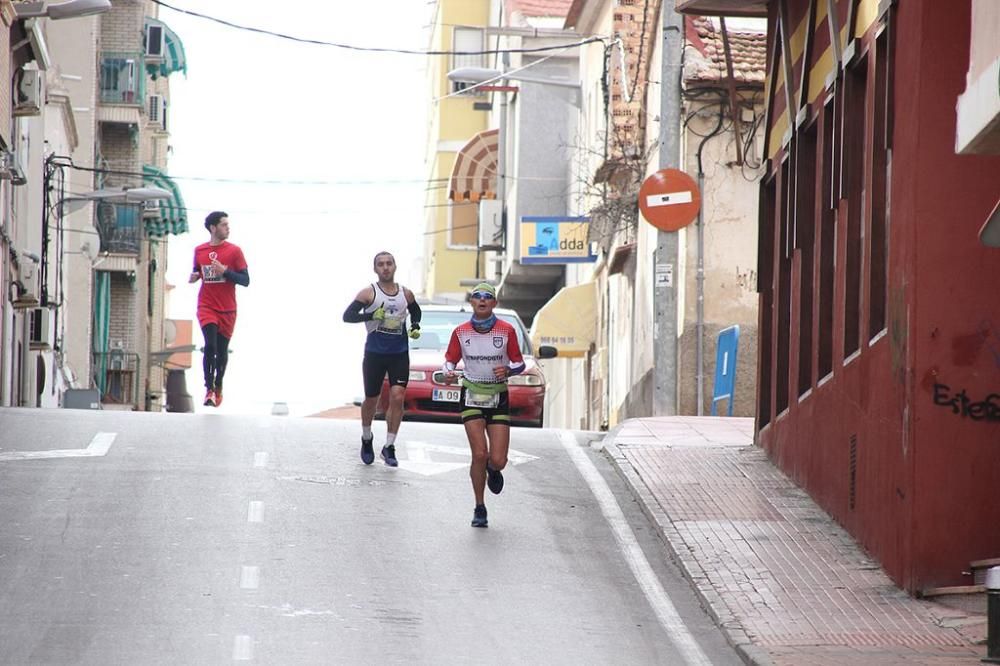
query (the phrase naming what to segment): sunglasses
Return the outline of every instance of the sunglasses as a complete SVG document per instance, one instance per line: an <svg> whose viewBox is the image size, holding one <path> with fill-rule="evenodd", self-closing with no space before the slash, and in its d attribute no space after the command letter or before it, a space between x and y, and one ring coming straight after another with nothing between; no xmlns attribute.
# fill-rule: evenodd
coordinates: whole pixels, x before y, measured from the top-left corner
<svg viewBox="0 0 1000 666"><path fill-rule="evenodd" d="M471 294L471 297L475 299L487 300L491 300L496 299L494 295L488 292L476 291Z"/></svg>

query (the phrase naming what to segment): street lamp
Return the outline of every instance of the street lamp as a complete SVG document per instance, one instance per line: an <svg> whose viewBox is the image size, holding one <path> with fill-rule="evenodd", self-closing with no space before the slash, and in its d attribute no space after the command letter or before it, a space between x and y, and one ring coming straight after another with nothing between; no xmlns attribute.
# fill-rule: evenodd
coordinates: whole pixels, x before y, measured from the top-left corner
<svg viewBox="0 0 1000 666"><path fill-rule="evenodd" d="M14 4L15 15L18 20L45 17L55 20L74 18L102 13L111 9L111 0L71 0L57 4L49 5L47 0L37 0L32 2L24 2Z"/></svg>

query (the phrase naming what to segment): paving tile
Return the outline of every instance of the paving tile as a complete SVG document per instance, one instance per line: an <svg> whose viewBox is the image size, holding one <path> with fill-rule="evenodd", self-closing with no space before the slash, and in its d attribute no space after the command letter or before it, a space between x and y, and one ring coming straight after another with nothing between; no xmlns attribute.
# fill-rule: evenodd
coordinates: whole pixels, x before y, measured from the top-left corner
<svg viewBox="0 0 1000 666"><path fill-rule="evenodd" d="M663 417L628 421L608 436L613 458L631 471L626 476L648 504L675 555L732 640L762 648L762 660L775 664L974 664L985 654L985 648L974 643L984 635L985 620L910 597L896 586L852 538L768 460L763 451L752 446L753 420L715 417Z"/></svg>

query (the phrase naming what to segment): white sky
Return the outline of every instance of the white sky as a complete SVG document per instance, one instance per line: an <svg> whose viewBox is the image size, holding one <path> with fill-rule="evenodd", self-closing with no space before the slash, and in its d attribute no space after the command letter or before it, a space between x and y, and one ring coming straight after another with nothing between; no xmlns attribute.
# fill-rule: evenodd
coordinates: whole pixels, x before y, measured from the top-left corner
<svg viewBox="0 0 1000 666"><path fill-rule="evenodd" d="M173 284L168 317L194 320L197 285L187 285L194 246L209 239L202 223L207 212L218 208L230 213L231 241L243 248L252 281L249 289L238 288L239 315L226 377L224 412L268 414L274 401L287 401L292 415L305 415L349 402L362 393L361 362L364 334L362 324L343 324L340 314L358 291L373 279L373 254L386 248L397 257L397 281L418 290L422 279L420 260L424 239L425 117L429 102L425 56L351 52L240 31L161 7L160 16L182 39L189 73L171 75L170 124L172 149L168 171L178 178L188 211L190 233L171 238L167 280ZM372 4L314 0L283 4L226 0L204 3L176 0L177 5L230 21L298 36L368 46L427 49L430 8L423 0L380 0ZM229 179L355 181L413 180L407 184L347 185L233 184L185 180L185 176ZM186 383L196 402L204 395L199 353ZM195 344L202 344L201 332L195 328Z"/></svg>

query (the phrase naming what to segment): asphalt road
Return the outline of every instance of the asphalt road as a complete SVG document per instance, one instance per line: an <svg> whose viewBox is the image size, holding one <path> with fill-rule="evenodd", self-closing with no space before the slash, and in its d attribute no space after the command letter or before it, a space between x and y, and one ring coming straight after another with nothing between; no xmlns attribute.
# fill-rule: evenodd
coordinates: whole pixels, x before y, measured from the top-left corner
<svg viewBox="0 0 1000 666"><path fill-rule="evenodd" d="M468 475L468 451L461 426L404 422L398 444L399 469L360 464L358 422L271 417L0 409L0 664L222 664L241 660L269 664L411 663L626 664L740 663L672 563L650 524L599 449L600 434L515 428L504 493L488 497L490 528L470 528L473 500ZM385 423L375 423L377 453Z"/></svg>

